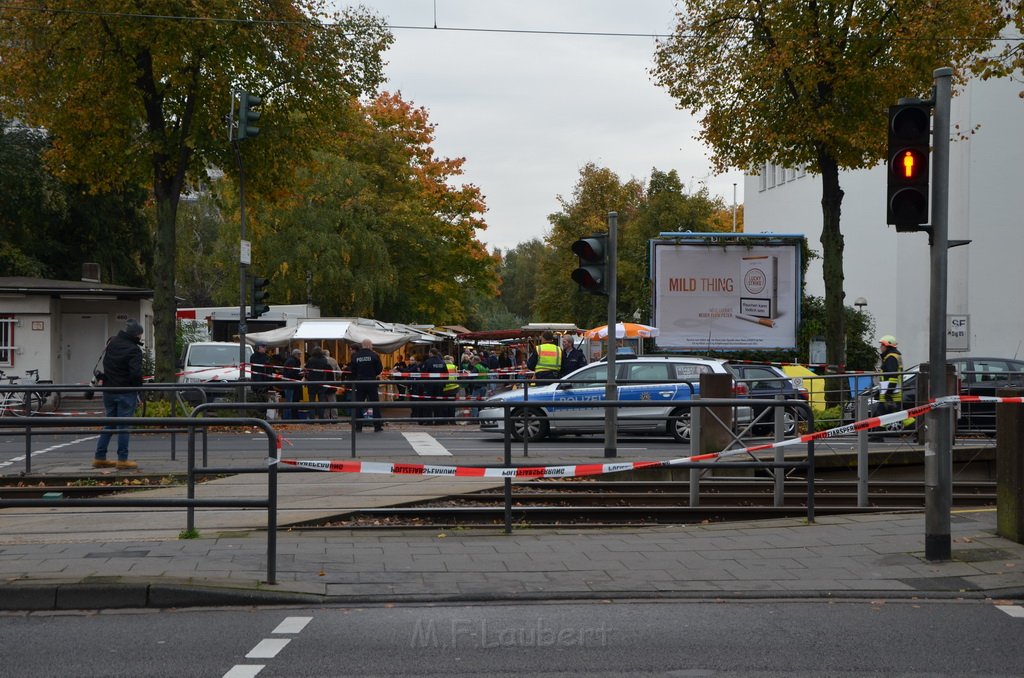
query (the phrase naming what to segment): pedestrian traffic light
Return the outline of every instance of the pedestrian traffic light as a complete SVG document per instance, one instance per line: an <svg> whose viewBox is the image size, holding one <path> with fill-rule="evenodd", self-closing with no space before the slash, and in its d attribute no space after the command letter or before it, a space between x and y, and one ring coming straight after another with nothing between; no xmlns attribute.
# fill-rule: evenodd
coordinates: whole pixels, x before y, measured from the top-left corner
<svg viewBox="0 0 1024 678"><path fill-rule="evenodd" d="M238 120L236 130L235 139L240 140L257 136L260 130L255 124L260 118L260 112L253 109L262 103L262 99L245 91L237 91L238 105Z"/></svg>
<svg viewBox="0 0 1024 678"><path fill-rule="evenodd" d="M269 292L265 289L269 286L270 279L253 275L250 279L251 285L251 298L252 300L250 318L258 318L270 310L267 300L269 296Z"/></svg>
<svg viewBox="0 0 1024 678"><path fill-rule="evenodd" d="M889 108L888 142L887 223L895 225L898 232L926 230L919 227L929 222L929 182L930 124L931 104L916 101L912 103L901 103Z"/></svg>
<svg viewBox="0 0 1024 678"><path fill-rule="evenodd" d="M579 265L571 274L572 280L576 282L583 291L598 295L607 295L606 287L608 238L607 234L596 234L576 241L571 246L572 251L579 259Z"/></svg>

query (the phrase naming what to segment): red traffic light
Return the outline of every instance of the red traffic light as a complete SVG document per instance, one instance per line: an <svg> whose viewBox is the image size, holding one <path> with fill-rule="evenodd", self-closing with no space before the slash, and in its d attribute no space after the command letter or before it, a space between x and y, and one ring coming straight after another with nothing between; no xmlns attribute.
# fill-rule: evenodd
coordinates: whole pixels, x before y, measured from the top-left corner
<svg viewBox="0 0 1024 678"><path fill-rule="evenodd" d="M887 223L895 225L898 232L920 230L920 226L927 223L929 215L929 172L931 105L915 99L889 107L888 144L887 160L888 164L887 195Z"/></svg>
<svg viewBox="0 0 1024 678"><path fill-rule="evenodd" d="M596 234L589 237L579 239L572 244L571 250L579 259L579 267L573 270L571 274L572 280L578 284L583 291L593 294L602 295L606 293L605 285L607 257L607 234Z"/></svg>
<svg viewBox="0 0 1024 678"><path fill-rule="evenodd" d="M912 181L920 177L921 173L927 170L927 158L923 157L921 153L914 149L902 149L894 159L892 168L898 177L904 179Z"/></svg>

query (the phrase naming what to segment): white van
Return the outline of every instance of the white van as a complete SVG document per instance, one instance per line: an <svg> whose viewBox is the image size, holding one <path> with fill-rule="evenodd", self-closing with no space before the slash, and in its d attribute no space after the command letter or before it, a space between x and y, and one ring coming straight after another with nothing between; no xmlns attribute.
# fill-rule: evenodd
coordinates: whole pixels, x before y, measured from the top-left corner
<svg viewBox="0 0 1024 678"><path fill-rule="evenodd" d="M239 368L239 344L230 342L195 342L187 346L178 364L178 384L234 383L247 378L251 375L249 365L254 349L248 343L245 347L245 368ZM218 397L227 395L226 389L206 389L208 402ZM183 396L190 401L199 400L199 395L194 391L184 391Z"/></svg>

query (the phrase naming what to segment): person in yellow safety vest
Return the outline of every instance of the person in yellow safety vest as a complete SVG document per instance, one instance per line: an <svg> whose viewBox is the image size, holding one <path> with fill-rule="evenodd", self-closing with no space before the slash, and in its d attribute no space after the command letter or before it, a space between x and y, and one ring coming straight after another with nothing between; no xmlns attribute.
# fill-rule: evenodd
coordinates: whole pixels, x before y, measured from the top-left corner
<svg viewBox="0 0 1024 678"><path fill-rule="evenodd" d="M459 369L456 367L454 359L451 355L445 355L444 358L448 372L448 381L444 386L443 392L444 400L441 405L442 417L449 419L444 423L454 423L456 407L456 398L461 387L457 380L459 375Z"/></svg>
<svg viewBox="0 0 1024 678"><path fill-rule="evenodd" d="M562 359L562 350L555 340L554 334L550 331L543 331L542 336L542 341L528 363L528 368L536 373L536 378L540 380L549 379L557 379L560 375Z"/></svg>
<svg viewBox="0 0 1024 678"><path fill-rule="evenodd" d="M880 370L879 395L878 400L880 405L878 412L882 415L898 411L902 402L902 386L903 368L902 355L897 348L898 343L894 335L885 335L880 338ZM885 440L880 433L875 433L868 438L874 441L880 441Z"/></svg>

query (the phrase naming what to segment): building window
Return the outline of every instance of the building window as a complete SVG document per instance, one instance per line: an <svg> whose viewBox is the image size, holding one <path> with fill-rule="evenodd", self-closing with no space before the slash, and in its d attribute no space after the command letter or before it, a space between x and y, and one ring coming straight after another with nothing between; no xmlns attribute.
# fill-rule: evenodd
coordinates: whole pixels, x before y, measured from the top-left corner
<svg viewBox="0 0 1024 678"><path fill-rule="evenodd" d="M0 367L13 367L14 345L14 328L15 318L11 315L0 315Z"/></svg>
<svg viewBox="0 0 1024 678"><path fill-rule="evenodd" d="M797 170L797 177L800 178L806 176L806 165L801 164Z"/></svg>
<svg viewBox="0 0 1024 678"><path fill-rule="evenodd" d="M794 181L796 177L796 170L792 168L787 168L786 175L787 173L787 181Z"/></svg>
<svg viewBox="0 0 1024 678"><path fill-rule="evenodd" d="M786 180L786 168L780 164L776 166L777 173L777 177L776 184L780 185L784 184Z"/></svg>
<svg viewBox="0 0 1024 678"><path fill-rule="evenodd" d="M758 179L759 187L759 191L765 191L767 187L767 180L766 176L767 172L767 164L762 164L760 167L759 177Z"/></svg>
<svg viewBox="0 0 1024 678"><path fill-rule="evenodd" d="M775 168L774 164L768 163L765 166L765 172L767 179L767 188L770 189L775 187L776 183L776 175Z"/></svg>

